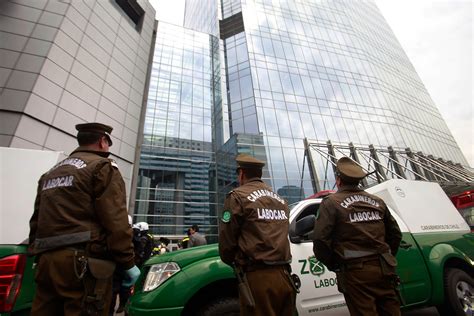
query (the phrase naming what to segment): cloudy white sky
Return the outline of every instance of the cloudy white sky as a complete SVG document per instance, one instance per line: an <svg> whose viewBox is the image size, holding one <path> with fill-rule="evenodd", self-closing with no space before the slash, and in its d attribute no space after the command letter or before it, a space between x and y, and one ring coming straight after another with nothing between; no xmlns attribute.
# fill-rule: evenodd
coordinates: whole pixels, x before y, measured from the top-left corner
<svg viewBox="0 0 474 316"><path fill-rule="evenodd" d="M474 167L474 147L473 138L474 134L473 115L473 41L473 0L374 0L379 7L414 66L446 122L471 167ZM161 8L157 13L157 19L167 21L174 24L182 24L182 9L184 5L184 0L150 0L154 5Z"/></svg>
<svg viewBox="0 0 474 316"><path fill-rule="evenodd" d="M473 82L473 1L467 0L376 0L377 4L400 42L446 122L471 167L474 167L474 163Z"/></svg>

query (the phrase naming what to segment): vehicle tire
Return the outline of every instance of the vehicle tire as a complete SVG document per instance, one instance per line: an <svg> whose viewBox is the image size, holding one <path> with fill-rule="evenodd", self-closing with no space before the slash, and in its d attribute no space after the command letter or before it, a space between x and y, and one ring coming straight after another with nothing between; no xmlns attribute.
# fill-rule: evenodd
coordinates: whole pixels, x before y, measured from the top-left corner
<svg viewBox="0 0 474 316"><path fill-rule="evenodd" d="M211 302L202 308L199 314L201 316L223 316L221 315L230 316L240 316L240 309L239 302L238 298L230 297L226 297L224 298L219 298Z"/></svg>
<svg viewBox="0 0 474 316"><path fill-rule="evenodd" d="M474 281L467 273L459 269L451 268L446 270L444 281L445 297L443 305L438 306L438 312L442 315L454 315L459 316L474 315L473 303L474 293Z"/></svg>

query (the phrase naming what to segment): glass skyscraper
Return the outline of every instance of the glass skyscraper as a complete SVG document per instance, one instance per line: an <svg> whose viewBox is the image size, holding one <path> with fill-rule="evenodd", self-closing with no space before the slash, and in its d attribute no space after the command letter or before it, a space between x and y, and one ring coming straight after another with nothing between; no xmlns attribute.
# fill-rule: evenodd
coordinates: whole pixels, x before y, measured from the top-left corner
<svg viewBox="0 0 474 316"><path fill-rule="evenodd" d="M215 151L213 143L213 122L214 98L221 99L217 89L221 85L218 67L219 46L216 38L207 34L164 23L158 23L156 40L144 126L144 138L141 153L135 208L136 221L146 220L155 234L171 236L176 235L183 235L184 231L193 224L197 224L209 231L211 220L216 209L215 178Z"/></svg>
<svg viewBox="0 0 474 316"><path fill-rule="evenodd" d="M310 195L323 186L320 173L324 173L326 160L314 156L310 167L305 151L305 141L315 143L350 144L355 147L409 149L462 165L468 165L446 124L400 45L373 1L315 1L224 0L220 2L203 0L186 2L185 28L158 22L157 36L144 130L145 136L141 156L135 213L154 225L153 232L160 235L183 235L184 229L196 222L212 240L216 235L217 219L225 194L236 184L233 159L237 153L249 153L266 162L262 178L291 203Z"/></svg>

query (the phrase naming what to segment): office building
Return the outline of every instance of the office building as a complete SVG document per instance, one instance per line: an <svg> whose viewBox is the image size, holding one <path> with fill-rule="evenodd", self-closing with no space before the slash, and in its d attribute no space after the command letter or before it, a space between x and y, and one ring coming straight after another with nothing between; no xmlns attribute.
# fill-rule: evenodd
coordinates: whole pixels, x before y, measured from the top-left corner
<svg viewBox="0 0 474 316"><path fill-rule="evenodd" d="M157 228L164 233L180 234L194 222L204 225L204 231L211 237L216 237L217 217L225 195L235 184L234 158L237 153L249 153L265 161L264 178L276 191L292 202L313 194L317 190L335 187L329 149L338 151L333 158L366 150L369 161L373 155L389 157L388 147L394 152L420 153L424 156L467 165L464 157L415 70L373 1L214 1L186 1L184 28L159 21L145 125L145 132L137 191L137 212L169 228ZM381 163L390 163L389 158L379 158ZM312 148L324 148L314 151L308 155ZM370 169L370 161L365 165Z"/></svg>
<svg viewBox="0 0 474 316"><path fill-rule="evenodd" d="M67 155L77 147L75 124L96 121L111 125L114 129L112 133L113 144L111 148L112 158L116 160L125 179L129 194L136 152L138 136L141 131L140 123L149 70L149 59L152 52L155 11L148 1L57 1L37 0L31 1L0 1L0 146L62 151Z"/></svg>
<svg viewBox="0 0 474 316"><path fill-rule="evenodd" d="M158 235L183 235L186 229L195 223L207 228L210 222L210 209L215 210L215 173L216 165L213 141L213 114L215 99L221 99L213 87L219 86L220 78L218 70L213 68L218 66L219 46L216 37L162 22L158 22L157 32L144 125L140 167L137 177L137 190L135 206L135 214L138 219L146 220Z"/></svg>

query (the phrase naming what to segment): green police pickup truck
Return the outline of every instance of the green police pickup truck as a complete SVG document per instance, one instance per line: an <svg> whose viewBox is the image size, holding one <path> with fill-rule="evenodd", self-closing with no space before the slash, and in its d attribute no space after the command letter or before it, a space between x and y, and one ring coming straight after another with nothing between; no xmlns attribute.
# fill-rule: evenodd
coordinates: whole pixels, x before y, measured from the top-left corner
<svg viewBox="0 0 474 316"><path fill-rule="evenodd" d="M402 282L400 290L404 302L403 309L408 309L426 306L436 306L442 315L473 315L474 278L474 236L465 222L438 184L418 181L400 180L389 180L367 190L384 199L402 230L403 237L397 257L398 261L398 273ZM238 315L239 311L236 279L231 268L222 262L219 257L217 244L213 244L169 253L151 258L143 267L142 274L135 286L135 291L128 306L129 315L160 315L164 316L179 315ZM344 298L337 290L337 276L314 258L310 236L321 198L304 200L291 206L289 239L293 258L292 269L300 278L302 284L296 302L298 315L335 315L348 314Z"/></svg>
<svg viewBox="0 0 474 316"><path fill-rule="evenodd" d="M27 245L0 245L0 315L29 315L29 312L34 294L33 271L32 266L33 262L33 258L27 257L26 253Z"/></svg>

